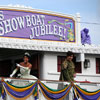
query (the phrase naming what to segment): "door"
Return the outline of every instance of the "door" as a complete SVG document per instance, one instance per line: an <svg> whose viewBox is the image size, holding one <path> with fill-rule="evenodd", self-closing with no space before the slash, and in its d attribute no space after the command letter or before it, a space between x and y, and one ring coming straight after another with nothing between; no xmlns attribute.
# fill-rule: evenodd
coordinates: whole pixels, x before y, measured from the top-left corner
<svg viewBox="0 0 100 100"><path fill-rule="evenodd" d="M11 72L11 67L12 65L11 60L3 60L5 61L0 61L0 77L9 77L9 76Z"/></svg>

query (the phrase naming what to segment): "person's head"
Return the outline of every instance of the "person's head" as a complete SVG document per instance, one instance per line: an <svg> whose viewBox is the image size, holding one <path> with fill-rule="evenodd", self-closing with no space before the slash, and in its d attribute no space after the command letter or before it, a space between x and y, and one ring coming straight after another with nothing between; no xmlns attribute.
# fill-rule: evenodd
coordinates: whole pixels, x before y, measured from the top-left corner
<svg viewBox="0 0 100 100"><path fill-rule="evenodd" d="M25 63L29 61L30 57L30 54L27 52L26 51L23 57L23 59Z"/></svg>
<svg viewBox="0 0 100 100"><path fill-rule="evenodd" d="M83 30L85 33L87 35L89 31L89 29L85 28Z"/></svg>
<svg viewBox="0 0 100 100"><path fill-rule="evenodd" d="M67 53L67 58L65 58L69 61L73 61L72 60L74 56L73 52L69 51Z"/></svg>

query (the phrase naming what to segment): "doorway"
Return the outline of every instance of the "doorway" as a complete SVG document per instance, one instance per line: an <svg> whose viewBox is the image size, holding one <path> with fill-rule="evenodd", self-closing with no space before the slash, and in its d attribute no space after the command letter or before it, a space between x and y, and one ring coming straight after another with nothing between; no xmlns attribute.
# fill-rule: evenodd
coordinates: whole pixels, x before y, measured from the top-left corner
<svg viewBox="0 0 100 100"><path fill-rule="evenodd" d="M26 51L30 53L31 57L30 62L32 64L31 75L33 75L37 77L38 79L40 74L39 68L40 70L40 60L41 52L37 51L30 50L26 50L12 49L2 48L4 49L0 49L0 77L9 77L12 72L16 67L16 63L19 63L23 61L23 56Z"/></svg>

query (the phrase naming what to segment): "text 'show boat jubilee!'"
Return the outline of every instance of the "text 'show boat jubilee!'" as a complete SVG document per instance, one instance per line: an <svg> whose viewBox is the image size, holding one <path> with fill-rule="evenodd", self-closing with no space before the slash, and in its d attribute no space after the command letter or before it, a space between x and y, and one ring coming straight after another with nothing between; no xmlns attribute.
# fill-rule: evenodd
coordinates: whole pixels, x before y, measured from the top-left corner
<svg viewBox="0 0 100 100"><path fill-rule="evenodd" d="M70 17L61 16L53 14L48 14L44 13L23 11L13 10L2 10L4 9L0 10L0 36L3 37L9 37L18 38L33 39L44 40L59 41L70 42L74 42L76 41L75 30L75 21Z"/></svg>

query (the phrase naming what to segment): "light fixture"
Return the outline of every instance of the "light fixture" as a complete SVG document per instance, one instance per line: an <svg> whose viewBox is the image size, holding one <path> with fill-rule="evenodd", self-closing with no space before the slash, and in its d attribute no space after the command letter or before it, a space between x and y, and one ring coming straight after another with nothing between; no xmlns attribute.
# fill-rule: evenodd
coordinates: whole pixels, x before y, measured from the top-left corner
<svg viewBox="0 0 100 100"><path fill-rule="evenodd" d="M89 68L90 66L90 60L89 59L85 59L84 64L84 68Z"/></svg>

